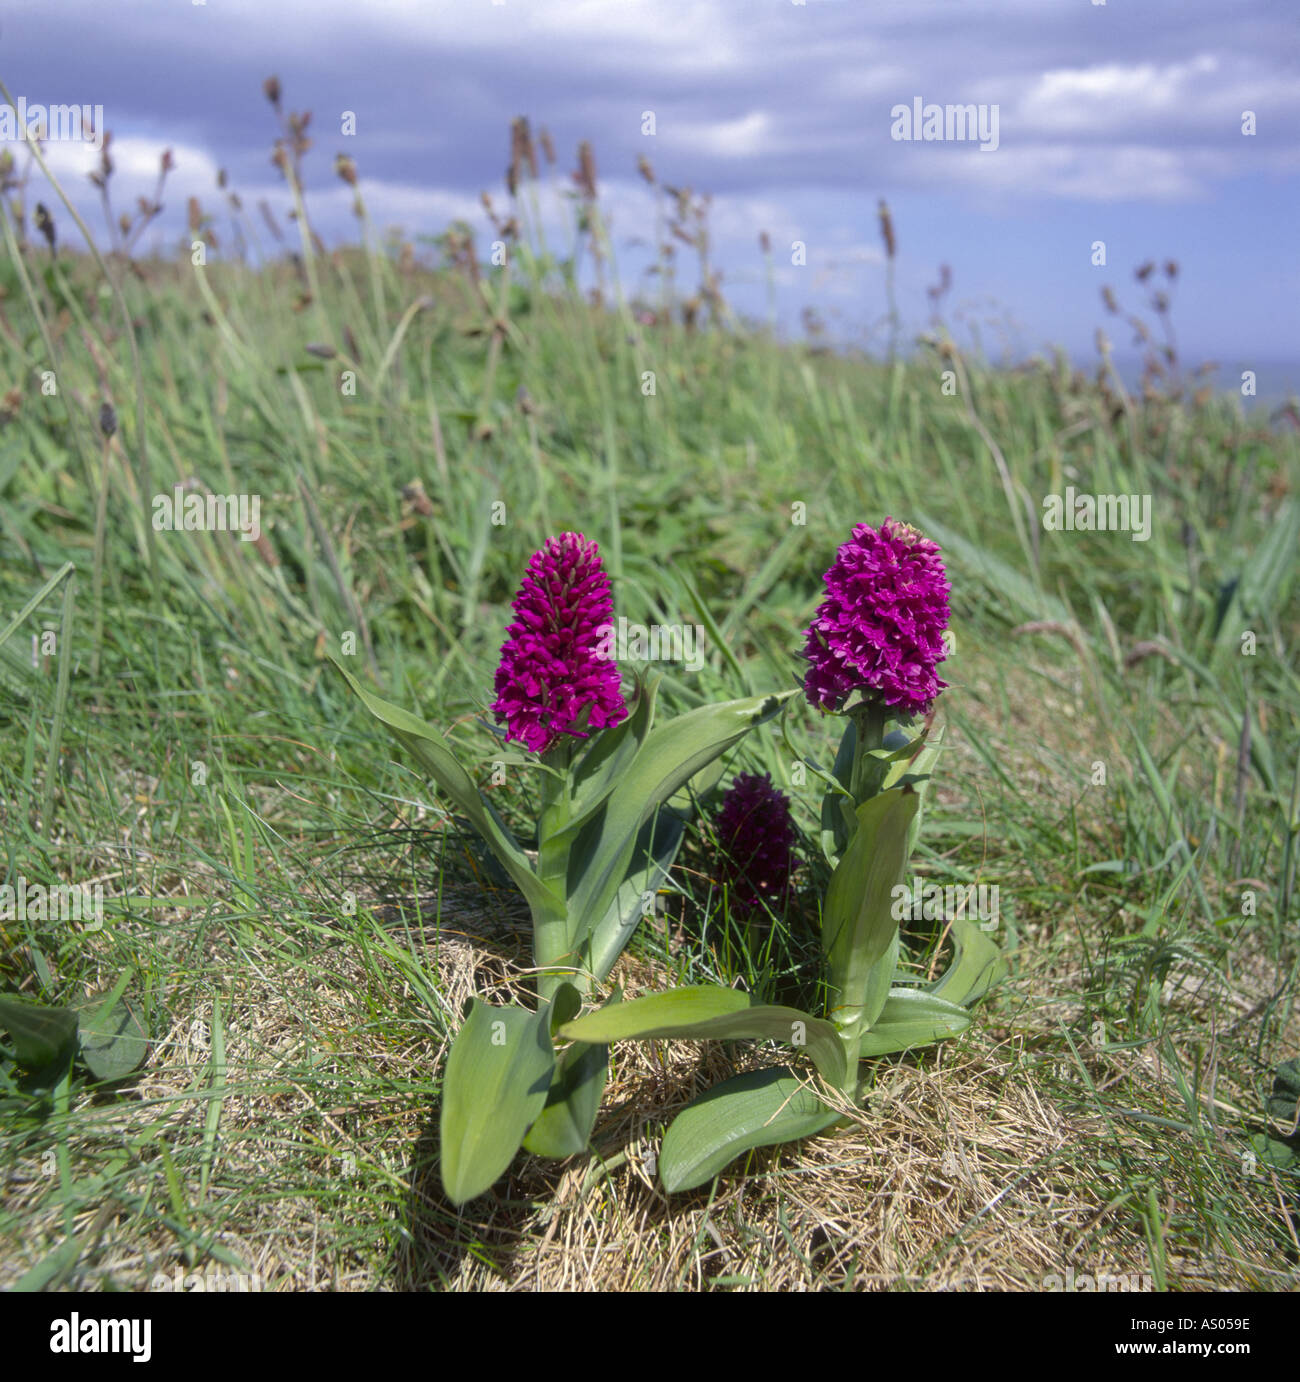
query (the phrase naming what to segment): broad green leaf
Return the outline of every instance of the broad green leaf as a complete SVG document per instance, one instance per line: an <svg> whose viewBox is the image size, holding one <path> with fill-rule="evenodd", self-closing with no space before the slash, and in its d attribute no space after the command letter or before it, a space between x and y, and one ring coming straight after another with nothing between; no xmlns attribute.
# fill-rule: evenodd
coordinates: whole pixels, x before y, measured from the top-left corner
<svg viewBox="0 0 1300 1382"><path fill-rule="evenodd" d="M878 1019L888 998L897 968L901 944L900 933L896 929L887 949L871 968L868 974L863 1005L863 1027L868 1028Z"/></svg>
<svg viewBox="0 0 1300 1382"><path fill-rule="evenodd" d="M840 1120L840 1115L822 1102L811 1088L788 1068L778 1067L744 1073L710 1089L680 1113L666 1132L658 1157L660 1181L669 1193L691 1189L706 1183L738 1156L754 1148L801 1139L825 1130Z"/></svg>
<svg viewBox="0 0 1300 1382"><path fill-rule="evenodd" d="M563 900L542 884L525 855L490 803L486 801L439 732L415 716L369 692L341 664L334 663L352 689L375 717L388 728L397 740L416 760L479 831L536 913L540 910L563 914Z"/></svg>
<svg viewBox="0 0 1300 1382"><path fill-rule="evenodd" d="M667 800L670 806L688 816L693 815L697 802L706 801L716 790L728 770L721 754L691 778Z"/></svg>
<svg viewBox="0 0 1300 1382"><path fill-rule="evenodd" d="M442 1183L450 1201L460 1205L484 1192L506 1171L528 1131L545 1106L556 1060L549 1033L550 1006L545 1004L536 1014L519 1007L496 1007L473 998L470 1014L454 1041L444 1076L440 1125Z"/></svg>
<svg viewBox="0 0 1300 1382"><path fill-rule="evenodd" d="M617 725L593 734L586 751L575 765L572 784L573 811L568 828L574 835L614 789L640 750L652 725L657 691L661 677L655 676L639 684L640 689L631 713Z"/></svg>
<svg viewBox="0 0 1300 1382"><path fill-rule="evenodd" d="M585 1015L560 1027L560 1035L573 1040L606 1043L629 1039L691 1039L704 1040L773 1039L798 1050L806 1049L824 1078L838 1088L846 1085L849 1069L845 1045L834 1025L797 1009L756 1003L750 994L714 986L696 986L651 995Z"/></svg>
<svg viewBox="0 0 1300 1382"><path fill-rule="evenodd" d="M822 925L823 948L827 958L829 987L829 1017L854 1044L864 1022L867 991L872 968L887 951L900 924L894 917L893 889L900 883L908 857L910 826L919 806L919 796L908 784L872 796L857 808L857 828L831 878L824 901Z"/></svg>
<svg viewBox="0 0 1300 1382"><path fill-rule="evenodd" d="M67 1008L41 1006L16 997L0 996L0 1027L8 1032L12 1049L19 1065L28 1070L42 1070L63 1057L70 1056L77 1037L77 1015Z"/></svg>
<svg viewBox="0 0 1300 1382"><path fill-rule="evenodd" d="M608 1046L574 1043L560 1054L542 1112L524 1139L524 1148L537 1155L558 1159L582 1153L588 1146L608 1076ZM621 990L609 999L611 1005L621 1002Z"/></svg>
<svg viewBox="0 0 1300 1382"><path fill-rule="evenodd" d="M1275 1072L1274 1083L1267 1104L1267 1110L1271 1119L1286 1131L1289 1138L1300 1139L1300 1061L1293 1059L1280 1063Z"/></svg>
<svg viewBox="0 0 1300 1382"><path fill-rule="evenodd" d="M989 936L968 918L958 917L953 920L950 933L954 946L954 959L946 972L928 991L931 995L968 1007L979 1000L1006 971L1006 965L999 949Z"/></svg>
<svg viewBox="0 0 1300 1382"><path fill-rule="evenodd" d="M554 1159L562 1159L586 1151L608 1077L608 1047L575 1043L559 1055L543 1109L523 1140L523 1147L533 1154Z"/></svg>
<svg viewBox="0 0 1300 1382"><path fill-rule="evenodd" d="M138 1014L125 998L120 997L114 1002L110 997L82 1008L78 1015L82 1059L98 1080L111 1081L124 1078L144 1062L148 1049L148 1033Z"/></svg>
<svg viewBox="0 0 1300 1382"><path fill-rule="evenodd" d="M570 880L579 880L570 895L571 915L580 919L577 934L589 933L590 927L605 917L628 871L641 827L652 813L700 770L739 741L750 730L772 718L785 700L797 693L793 691L703 706L654 727L619 783L576 840L570 858Z"/></svg>
<svg viewBox="0 0 1300 1382"><path fill-rule="evenodd" d="M878 1021L860 1037L859 1059L895 1053L959 1034L970 1026L971 1016L965 1008L919 989L894 988L890 993Z"/></svg>
<svg viewBox="0 0 1300 1382"><path fill-rule="evenodd" d="M940 725L920 744L912 743L917 750L914 756L893 763L882 784L882 790L888 790L898 785L904 776L925 778L913 784L920 801L909 831L908 846L909 857L914 848L921 830L927 801L927 790L931 775L942 752L945 726Z"/></svg>
<svg viewBox="0 0 1300 1382"><path fill-rule="evenodd" d="M647 894L654 894L666 881L682 842L687 820L674 809L666 806L642 826L627 874L605 915L583 939L587 947L587 963L597 982L605 978L630 939L644 912Z"/></svg>

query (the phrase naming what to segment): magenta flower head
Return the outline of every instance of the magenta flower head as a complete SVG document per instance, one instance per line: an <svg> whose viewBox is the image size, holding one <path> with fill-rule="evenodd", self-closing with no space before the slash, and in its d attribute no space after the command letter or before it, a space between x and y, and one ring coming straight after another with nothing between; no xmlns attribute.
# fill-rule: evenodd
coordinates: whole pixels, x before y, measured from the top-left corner
<svg viewBox="0 0 1300 1382"><path fill-rule="evenodd" d="M778 909L786 903L795 866L793 851L795 833L787 797L773 786L769 775L738 774L727 793L717 819L717 831L722 852L722 874L729 887L731 906L739 914L760 910L765 901Z"/></svg>
<svg viewBox="0 0 1300 1382"><path fill-rule="evenodd" d="M601 652L602 630L611 624L613 607L609 581L602 567L597 543L573 532L548 539L542 549L534 554L513 605L516 621L509 626L495 680L497 698L492 708L498 722L507 725L507 739L516 740L535 753L544 753L566 734L585 739L585 731L605 728L621 722L629 713L621 692L618 665ZM582 729L573 728L589 710Z"/></svg>
<svg viewBox="0 0 1300 1382"><path fill-rule="evenodd" d="M850 540L839 548L835 562L824 578L827 595L808 630L804 655L810 664L805 680L807 699L824 710L840 710L854 691L862 690L901 717L926 712L946 683L937 677L936 666L948 655L943 635L948 624L950 588L938 546L909 526L887 517L878 531L862 523L854 527Z"/></svg>

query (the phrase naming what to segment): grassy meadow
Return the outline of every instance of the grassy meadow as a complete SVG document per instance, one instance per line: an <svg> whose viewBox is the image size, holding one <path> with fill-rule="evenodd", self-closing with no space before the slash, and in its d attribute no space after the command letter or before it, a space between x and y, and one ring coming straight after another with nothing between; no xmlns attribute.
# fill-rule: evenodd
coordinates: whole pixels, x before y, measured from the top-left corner
<svg viewBox="0 0 1300 1382"><path fill-rule="evenodd" d="M1300 1055L1300 678L1297 674L1300 435L1292 421L1196 386L1175 358L1135 393L1106 364L1084 375L1061 356L997 371L936 324L890 360L787 341L731 315L709 263L705 211L661 186L660 274L622 284L589 153L579 165L564 244L546 244L527 160L498 224L507 264L455 226L428 243L383 243L361 215L357 249L326 250L299 219L273 228L223 190L190 211L185 255L143 257L125 229L94 253L38 167L4 199L0 310L0 881L103 886L103 920L0 919L0 991L73 1007L120 984L147 1032L147 1059L125 1079L99 1082L81 1062L47 1086L0 1063L0 1287L125 1290L193 1274L263 1289L1040 1289L1052 1273L1148 1276L1155 1290L1297 1287L1300 1179L1266 1110L1277 1066ZM703 666L659 665L669 708L790 687L824 572L854 523L903 518L942 544L952 586L954 646L938 711L948 736L915 865L925 881L997 885L1009 972L961 1039L876 1063L872 1096L850 1130L748 1155L705 1190L667 1198L652 1175L656 1141L675 1112L725 1072L773 1058L756 1043L620 1045L590 1155L559 1164L522 1154L495 1190L458 1211L442 1198L436 1167L440 1071L466 999L528 989L528 910L480 845L351 695L325 654L449 734L487 787L498 742L480 724L523 566L548 535L574 529L600 541L619 614L634 623L702 626ZM717 980L776 996L796 990L815 950L824 866L816 843L820 785L793 772L798 753L829 762L837 728L796 699L784 725L746 738L727 771L766 771L790 797L803 842L799 886L785 914L745 927L729 914L707 811L616 973L631 992ZM1077 492L1150 496L1150 535L1045 530L1044 496ZM260 498L260 534L155 529L153 502L183 492ZM530 820L537 782L516 769L490 788L508 821ZM942 926L908 932L908 964L927 972L943 962ZM287 123L281 163L297 196L300 149Z"/></svg>

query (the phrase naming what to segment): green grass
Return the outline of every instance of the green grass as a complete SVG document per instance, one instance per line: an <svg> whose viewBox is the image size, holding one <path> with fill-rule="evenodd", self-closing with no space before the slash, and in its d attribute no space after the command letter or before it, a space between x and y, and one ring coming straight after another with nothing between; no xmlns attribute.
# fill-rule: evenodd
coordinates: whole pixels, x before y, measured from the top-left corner
<svg viewBox="0 0 1300 1382"><path fill-rule="evenodd" d="M539 249L517 245L511 270L424 269L355 250L311 259L314 299L290 266L96 262L30 244L0 265L0 387L13 391L0 437L0 794L5 879L105 884L106 924L3 920L2 986L56 1003L111 989L123 974L152 1037L145 1070L116 1087L97 1086L81 1066L51 1091L0 1090L0 1252L6 1284L110 1288L184 1270L258 1273L269 1286L427 1286L551 1271L580 1201L583 1229L640 1234L655 1284L933 1285L968 1280L969 1260L1015 1284L1113 1252L1166 1287L1295 1285L1297 1183L1247 1159L1277 1063L1300 1052L1297 1018L1300 683L1296 668L1297 436L1244 418L1230 400L1121 400L1057 362L997 373L944 339L891 366L777 343L758 331L688 330L678 315L647 328L624 303L593 308ZM651 1050L597 1129L598 1157L559 1186L563 1168L535 1163L461 1217L441 1200L434 1169L440 1064L467 993L519 981L521 906L327 666L325 650L345 653L393 699L444 728L487 780L496 740L479 728L519 573L547 534L573 528L600 539L620 616L709 628L704 669L667 668L661 695L675 708L790 684L822 574L853 522L905 517L943 544L953 583L955 650L941 704L951 731L917 865L936 881L998 883L1014 973L952 1053L881 1064L881 1084L966 1061L970 1108L1029 1086L1066 1131L1053 1150L984 1150L989 1187L1044 1187L1017 1239L1012 1196L936 1229L890 1269L790 1226L810 1183L833 1201L837 1175L871 1175L870 1158L826 1140L748 1165L766 1247L704 1194L665 1203L636 1178L629 1119L650 1142L680 1091L684 1056ZM772 993L806 983L816 921L815 864L788 916L748 933L727 916L706 824L679 861L663 928L641 927L631 961L642 982L737 980ZM151 528L151 497L194 479L210 492L260 494L264 542ZM1040 501L1071 483L1080 491L1152 495L1152 538L1043 532ZM817 782L793 782L791 750L767 732L731 763L770 772L791 796L810 862L816 854ZM833 727L800 708L788 724L794 747L829 763ZM516 772L499 791L504 813L527 821L534 784ZM908 1203L928 1224L923 1177Z"/></svg>

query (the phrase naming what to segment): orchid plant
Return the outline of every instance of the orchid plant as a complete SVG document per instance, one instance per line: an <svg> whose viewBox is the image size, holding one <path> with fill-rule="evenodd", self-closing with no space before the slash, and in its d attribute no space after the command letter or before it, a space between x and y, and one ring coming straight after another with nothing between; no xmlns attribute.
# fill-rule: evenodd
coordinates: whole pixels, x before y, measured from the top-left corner
<svg viewBox="0 0 1300 1382"><path fill-rule="evenodd" d="M448 1197L458 1205L484 1192L504 1173L521 1145L539 1155L563 1158L586 1149L605 1085L609 1048L602 1042L570 1045L557 1055L553 1038L609 973L674 861L692 808L687 788L751 730L773 717L791 692L701 706L664 723L655 723L656 678L640 683L631 708L623 698L618 666L606 653L614 603L597 544L576 533L563 533L533 555L519 591L496 675L493 711L502 738L522 746L525 755L502 761L538 771L540 808L533 855L520 844L438 730L366 689L340 665L349 685L476 829L530 905L538 1008L491 1005L474 997L446 1062L440 1120L442 1181Z"/></svg>
<svg viewBox="0 0 1300 1382"><path fill-rule="evenodd" d="M945 659L950 589L938 547L909 526L887 518L879 530L859 524L825 576L826 596L806 634L804 691L811 704L847 721L831 773L809 764L825 784L820 839L832 872L822 908L821 932L827 988L825 1015L758 1003L749 994L715 985L680 988L594 1011L560 1025L559 1034L581 1044L652 1038L775 1039L810 1058L829 1090L822 1094L789 1065L749 1071L708 1090L679 1114L664 1137L658 1160L660 1179L669 1192L698 1187L747 1150L810 1136L841 1121L847 1103L860 1104L865 1091L859 1061L927 1044L959 1033L970 1024L969 1010L1000 973L1001 953L985 933L961 915L950 920L955 956L946 973L931 985L914 983L898 969L901 915L895 899L919 831L926 787L942 736L930 731L934 701L946 686L935 669Z"/></svg>

